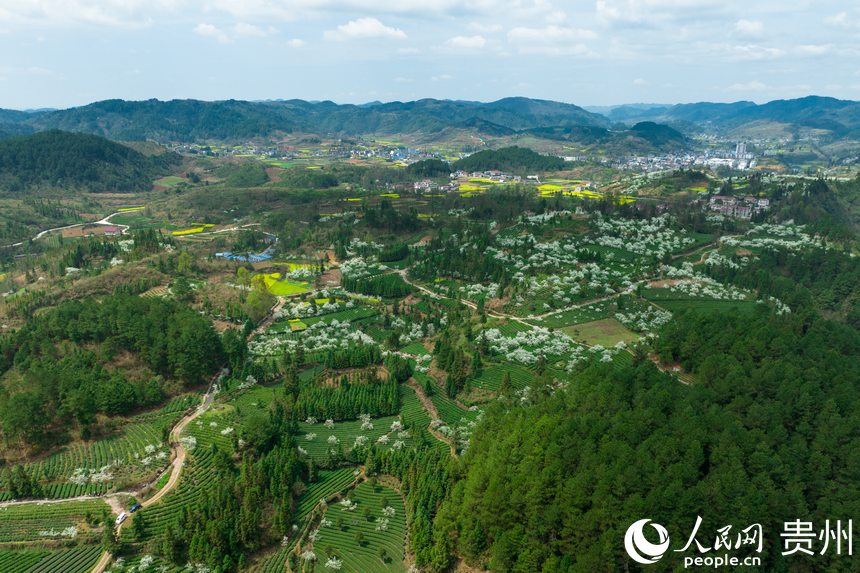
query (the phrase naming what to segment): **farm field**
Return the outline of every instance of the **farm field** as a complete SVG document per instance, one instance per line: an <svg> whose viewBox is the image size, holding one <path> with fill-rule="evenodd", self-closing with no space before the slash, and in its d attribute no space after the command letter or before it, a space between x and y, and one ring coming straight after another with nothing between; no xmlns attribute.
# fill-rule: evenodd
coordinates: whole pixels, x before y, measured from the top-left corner
<svg viewBox="0 0 860 573"><path fill-rule="evenodd" d="M682 292L673 292L666 288L649 288L644 290L643 296L653 304L671 312L678 312L688 309L698 309L708 311L727 311L750 312L755 308L756 302L752 300L721 300L690 295Z"/></svg>
<svg viewBox="0 0 860 573"><path fill-rule="evenodd" d="M101 518L103 514L110 513L110 508L104 501L95 499L86 501L73 501L58 503L11 505L0 508L0 544L46 541L67 540L72 539L85 542L97 539L101 529ZM93 525L87 523L87 515L92 521Z"/></svg>
<svg viewBox="0 0 860 573"><path fill-rule="evenodd" d="M43 497L58 499L83 495L102 495L117 485L138 482L146 476L152 475L167 463L167 446L164 442L165 431L172 426L185 410L199 400L198 395L188 394L173 399L160 409L133 417L121 432L114 436L87 443L78 443L68 446L40 461L28 466L28 470L42 477Z"/></svg>
<svg viewBox="0 0 860 573"><path fill-rule="evenodd" d="M302 520L317 506L322 499L329 499L339 493L346 491L356 478L354 469L349 467L332 470L320 470L317 476L317 480L309 484L299 500L296 510L296 520Z"/></svg>
<svg viewBox="0 0 860 573"><path fill-rule="evenodd" d="M402 406L400 414L406 427L413 428L420 433L416 437L421 441L435 447L444 448L448 446L433 435L428 430L431 420L430 416L424 408L415 392L409 387L405 385L401 387Z"/></svg>
<svg viewBox="0 0 860 573"><path fill-rule="evenodd" d="M332 524L320 527L317 538L313 545L317 560L321 564L334 557L342 562L341 572L356 573L406 573L407 568L404 562L404 551L406 531L405 508L400 494L392 489L381 485L373 486L368 482L362 482L349 497L356 506L355 510L347 511L339 504L329 506L324 518ZM384 561L380 556L382 549L386 557ZM365 518L364 509L369 509L369 515Z"/></svg>
<svg viewBox="0 0 860 573"><path fill-rule="evenodd" d="M533 372L523 366L510 363L503 364L493 364L485 365L479 377L478 377L471 382L474 387L497 392L500 390L504 376L507 372L510 376L512 389L520 389L526 386L533 384L536 376Z"/></svg>
<svg viewBox="0 0 860 573"><path fill-rule="evenodd" d="M400 351L409 354L417 356L428 356L431 354L421 342L414 342L400 349Z"/></svg>
<svg viewBox="0 0 860 573"><path fill-rule="evenodd" d="M613 346L619 342L630 344L638 340L639 336L628 329L614 318L608 318L600 320L578 324L574 326L569 326L561 329L573 339L587 344L591 346L596 345L600 345L607 348Z"/></svg>
<svg viewBox="0 0 860 573"><path fill-rule="evenodd" d="M154 181L154 185L162 187L174 187L177 185L186 181L187 180L183 178L178 176L168 176L160 178Z"/></svg>
<svg viewBox="0 0 860 573"><path fill-rule="evenodd" d="M751 313L755 308L757 304L753 301L736 301L714 300L692 299L655 299L653 302L658 306L672 312L680 312L689 309L696 309L704 311L717 312L736 312Z"/></svg>
<svg viewBox="0 0 860 573"><path fill-rule="evenodd" d="M610 307L614 301L610 300L605 300L572 309L562 311L548 315L539 319L529 320L533 324L547 328L557 328L608 318L611 313Z"/></svg>
<svg viewBox="0 0 860 573"><path fill-rule="evenodd" d="M350 467L346 467L335 470L319 470L316 481L308 485L306 490L302 493L296 508L296 522L301 527L307 520L312 511L318 508L322 499L333 501L334 497L351 489L356 479L356 470ZM255 573L279 573L284 571L289 556L294 550L297 539L295 536L287 545L260 559L258 563L249 570Z"/></svg>
<svg viewBox="0 0 860 573"><path fill-rule="evenodd" d="M151 218L140 212L134 211L130 212L124 212L114 216L110 220L111 224L122 225L127 225L134 230L164 227L164 223Z"/></svg>
<svg viewBox="0 0 860 573"><path fill-rule="evenodd" d="M212 488L218 487L213 474L210 470L214 460L214 448L232 451L230 432L225 432L229 427L224 416L216 413L206 413L185 429L181 437L188 452L188 458L177 488L156 504L141 510L137 515L145 515L147 524L144 542L162 532L175 521L184 506L193 505ZM122 530L122 540L132 542L131 527L127 527Z"/></svg>
<svg viewBox="0 0 860 573"><path fill-rule="evenodd" d="M267 274L255 275L253 280L261 281L269 292L277 296L292 296L305 293L310 291L307 283L287 279L282 277L281 273L276 272Z"/></svg>
<svg viewBox="0 0 860 573"><path fill-rule="evenodd" d="M340 457L341 453L351 451L356 444L356 440L362 436L367 439L367 443L377 443L381 450L389 449L400 443L405 447L411 444L414 439L411 435L407 437L399 437L400 431L391 429L399 419L398 415L371 419L372 428L364 430L362 428L363 422L359 420L351 421L337 422L330 428L322 422L311 424L300 422L297 443L314 460L321 463ZM384 442L379 442L381 437Z"/></svg>
<svg viewBox="0 0 860 573"><path fill-rule="evenodd" d="M478 409L466 409L461 407L457 402L445 395L444 391L436 382L433 378L428 375L416 372L413 377L423 386L429 383L433 389L433 393L429 396L430 400L436 408L442 421L447 425L453 428L460 427L473 421L478 417L479 413Z"/></svg>
<svg viewBox="0 0 860 573"><path fill-rule="evenodd" d="M376 308L365 306L356 306L356 307L335 312L302 319L304 323L309 326L319 322L330 322L335 320L340 321L359 321L363 319L371 318L376 316L380 313Z"/></svg>
<svg viewBox="0 0 860 573"><path fill-rule="evenodd" d="M10 550L0 549L0 570L4 573L89 573L103 552L99 544L91 544L72 548L54 549L20 549Z"/></svg>

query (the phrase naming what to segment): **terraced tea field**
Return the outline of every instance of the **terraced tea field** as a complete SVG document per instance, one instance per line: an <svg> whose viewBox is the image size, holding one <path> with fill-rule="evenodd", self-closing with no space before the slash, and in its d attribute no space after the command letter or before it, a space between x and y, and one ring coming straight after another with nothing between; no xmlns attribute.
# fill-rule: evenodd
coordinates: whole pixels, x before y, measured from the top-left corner
<svg viewBox="0 0 860 573"><path fill-rule="evenodd" d="M341 573L405 573L407 568L404 562L404 552L406 532L405 507L399 493L387 487L365 482L357 486L350 498L356 505L355 510L347 511L339 503L328 507L325 517L332 525L320 527L317 538L313 545L319 564L324 566L327 560L334 557L342 563ZM370 512L368 517L363 516L365 508L369 508ZM380 556L383 550L385 555L385 560ZM389 509L384 510L384 500ZM342 519L342 527L336 524Z"/></svg>
<svg viewBox="0 0 860 573"><path fill-rule="evenodd" d="M110 508L103 500L92 500L55 503L12 505L0 508L0 544L42 541L69 540L73 539L79 541L97 540L101 530L101 519L103 514L110 513ZM91 518L96 525L87 524L87 515Z"/></svg>
<svg viewBox="0 0 860 573"><path fill-rule="evenodd" d="M134 484L153 474L168 461L168 447L164 441L165 433L181 416L182 412L199 401L199 396L190 394L174 398L161 409L133 417L120 433L114 436L87 443L78 443L68 446L40 461L26 466L32 475L41 476L44 497L53 499L104 494L116 484Z"/></svg>
<svg viewBox="0 0 860 573"><path fill-rule="evenodd" d="M503 364L491 364L484 367L479 377L470 382L474 387L497 392L501 389L502 382L506 372L510 375L512 389L520 389L532 384L536 377L536 375L526 367L510 363Z"/></svg>
<svg viewBox="0 0 860 573"><path fill-rule="evenodd" d="M57 549L53 550L43 549L0 550L0 570L4 573L88 573L98 560L102 552L100 545L91 544L67 549Z"/></svg>
<svg viewBox="0 0 860 573"><path fill-rule="evenodd" d="M317 480L309 485L307 489L302 495L296 508L296 522L300 524L304 523L309 514L320 504L320 500L325 499L332 502L333 496L347 491L352 488L356 479L355 468L341 468L333 471L322 470L318 473ZM293 539L288 545L282 547L271 555L262 560L250 570L256 573L279 573L283 572L290 553L294 550L297 539Z"/></svg>
<svg viewBox="0 0 860 573"><path fill-rule="evenodd" d="M195 505L212 488L218 487L210 470L214 460L212 445L227 451L232 451L231 439L228 430L229 426L224 416L216 413L207 413L201 416L185 429L181 438L188 452L188 457L177 488L156 504L139 511L146 516L146 541L161 533L177 519L183 507ZM130 526L122 529L122 540L132 541Z"/></svg>

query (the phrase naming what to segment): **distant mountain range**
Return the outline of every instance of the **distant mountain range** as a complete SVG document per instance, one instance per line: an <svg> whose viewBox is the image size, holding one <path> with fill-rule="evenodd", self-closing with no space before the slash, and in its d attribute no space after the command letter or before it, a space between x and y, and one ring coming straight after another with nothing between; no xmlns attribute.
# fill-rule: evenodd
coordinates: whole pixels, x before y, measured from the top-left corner
<svg viewBox="0 0 860 573"><path fill-rule="evenodd" d="M387 134L420 132L429 133L439 132L447 128L480 124L489 129L516 130L553 126L610 126L608 118L586 111L575 105L523 98L507 98L496 102L487 103L425 99L412 102L395 102L362 106L298 100L263 102L229 101L207 102L194 100L140 101L108 100L66 110L30 113L0 110L0 123L25 125L35 130L56 129L95 134L119 140L155 139L165 141L189 141L213 139L245 139L282 133L303 132L307 133L357 135L373 133Z"/></svg>
<svg viewBox="0 0 860 573"><path fill-rule="evenodd" d="M608 108L590 108L600 112L614 123L630 123L649 121L667 124L685 132L710 131L733 133L744 135L766 134L768 127L775 136L781 130L785 135L807 133L824 137L860 140L860 102L817 96L809 96L803 98L788 100L776 100L760 105L747 101L728 103L700 103L669 105L653 104L641 104L625 105Z"/></svg>
<svg viewBox="0 0 860 573"><path fill-rule="evenodd" d="M115 140L155 140L165 142L242 141L293 133L344 136L410 134L421 134L424 140L445 140L463 132L489 138L513 140L529 137L603 146L611 150L665 150L689 146L687 136L704 131L739 137L814 137L860 141L860 102L812 96L793 100L780 100L757 106L754 102L677 104L637 104L587 109L571 104L518 97L507 98L489 103L428 99L413 101L352 105L296 100L253 102L232 100L209 102L195 100L147 101L108 100L66 110L0 111L0 137L54 129L100 135Z"/></svg>

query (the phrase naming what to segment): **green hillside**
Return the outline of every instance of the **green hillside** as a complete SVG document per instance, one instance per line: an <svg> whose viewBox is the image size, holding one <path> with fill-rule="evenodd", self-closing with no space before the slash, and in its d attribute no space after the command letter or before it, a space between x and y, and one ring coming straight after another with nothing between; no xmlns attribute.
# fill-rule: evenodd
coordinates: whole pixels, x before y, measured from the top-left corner
<svg viewBox="0 0 860 573"><path fill-rule="evenodd" d="M128 147L97 136L51 130L28 136L13 137L0 141L0 190L22 192L31 189L75 189L93 192L132 192L149 190L153 179L169 172L171 166L179 161L178 157L172 154L148 157Z"/></svg>

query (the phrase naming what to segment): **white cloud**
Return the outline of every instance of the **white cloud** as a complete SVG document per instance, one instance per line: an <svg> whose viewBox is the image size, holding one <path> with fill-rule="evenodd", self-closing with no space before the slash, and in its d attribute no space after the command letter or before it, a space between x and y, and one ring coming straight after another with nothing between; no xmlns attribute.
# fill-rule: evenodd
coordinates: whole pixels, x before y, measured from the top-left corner
<svg viewBox="0 0 860 573"><path fill-rule="evenodd" d="M731 91L744 92L760 92L766 90L768 86L760 81L755 80L745 83L737 83L733 84L727 88Z"/></svg>
<svg viewBox="0 0 860 573"><path fill-rule="evenodd" d="M832 52L834 48L833 45L827 44L822 45L816 44L805 44L796 46L795 50L799 55L808 56L821 56Z"/></svg>
<svg viewBox="0 0 860 573"><path fill-rule="evenodd" d="M178 6L178 0L3 0L0 9L0 22L38 26L53 25L67 26L77 24L84 24L114 27L128 27L133 28L149 26L153 21L153 15L172 10Z"/></svg>
<svg viewBox="0 0 860 573"><path fill-rule="evenodd" d="M836 27L848 29L860 28L860 18L855 17L847 12L843 11L832 16L825 18L825 23Z"/></svg>
<svg viewBox="0 0 860 573"><path fill-rule="evenodd" d="M568 20L568 16L565 12L561 11L554 11L546 15L545 20L547 23L554 24L560 24Z"/></svg>
<svg viewBox="0 0 860 573"><path fill-rule="evenodd" d="M195 34L205 37L214 39L220 43L225 44L231 42L231 38L222 30L216 26L208 23L200 23L193 30Z"/></svg>
<svg viewBox="0 0 860 573"><path fill-rule="evenodd" d="M263 29L255 25L242 22L238 22L233 28L235 35L242 37L265 37L277 31L272 28Z"/></svg>
<svg viewBox="0 0 860 573"><path fill-rule="evenodd" d="M637 78L632 81L633 85L638 86L644 86L648 84L647 80L643 78Z"/></svg>
<svg viewBox="0 0 860 573"><path fill-rule="evenodd" d="M293 38L289 40L288 39L287 44L288 46L294 48L299 48L303 47L307 44L304 40L297 38Z"/></svg>
<svg viewBox="0 0 860 573"><path fill-rule="evenodd" d="M456 36L449 39L445 42L446 46L451 48L467 50L474 50L483 48L487 42L486 38L480 35L473 36Z"/></svg>
<svg viewBox="0 0 860 573"><path fill-rule="evenodd" d="M363 17L338 26L336 30L329 30L324 33L324 39L331 41L346 41L356 39L391 39L402 40L407 38L406 34L403 30L385 25L376 18L368 17Z"/></svg>
<svg viewBox="0 0 860 573"><path fill-rule="evenodd" d="M452 75L446 74L442 74L431 77L431 80L435 82L442 81L448 81L454 79Z"/></svg>
<svg viewBox="0 0 860 573"><path fill-rule="evenodd" d="M313 0L210 0L212 7L241 19L275 18L286 20L295 20L323 14L366 13L424 16L451 16L458 17L468 14L478 14L485 15L505 4L505 0ZM541 4L544 0L532 0ZM517 0L517 6L522 2Z"/></svg>
<svg viewBox="0 0 860 573"><path fill-rule="evenodd" d="M516 27L508 32L508 39L514 41L536 42L547 43L554 43L594 39L598 36L592 31L583 29L579 29L550 25L541 28Z"/></svg>
<svg viewBox="0 0 860 573"><path fill-rule="evenodd" d="M762 22L744 19L740 19L735 24L734 28L737 33L744 36L756 37L762 34L764 28Z"/></svg>
<svg viewBox="0 0 860 573"><path fill-rule="evenodd" d="M779 48L762 46L755 44L748 44L744 45L736 45L728 47L729 56L731 59L747 61L756 60L767 60L779 58L786 54L785 50Z"/></svg>
<svg viewBox="0 0 860 573"><path fill-rule="evenodd" d="M595 0L595 11L598 19L606 24L628 25L632 24L647 25L656 25L692 17L699 19L706 13L725 9L725 2L718 0Z"/></svg>
<svg viewBox="0 0 860 573"><path fill-rule="evenodd" d="M490 34L497 33L503 30L503 25L496 23L473 22L468 25L470 29L482 34Z"/></svg>
<svg viewBox="0 0 860 573"><path fill-rule="evenodd" d="M517 27L509 31L507 35L509 42L517 47L519 53L553 56L595 56L583 41L593 39L598 36L593 31L552 25L539 28Z"/></svg>

